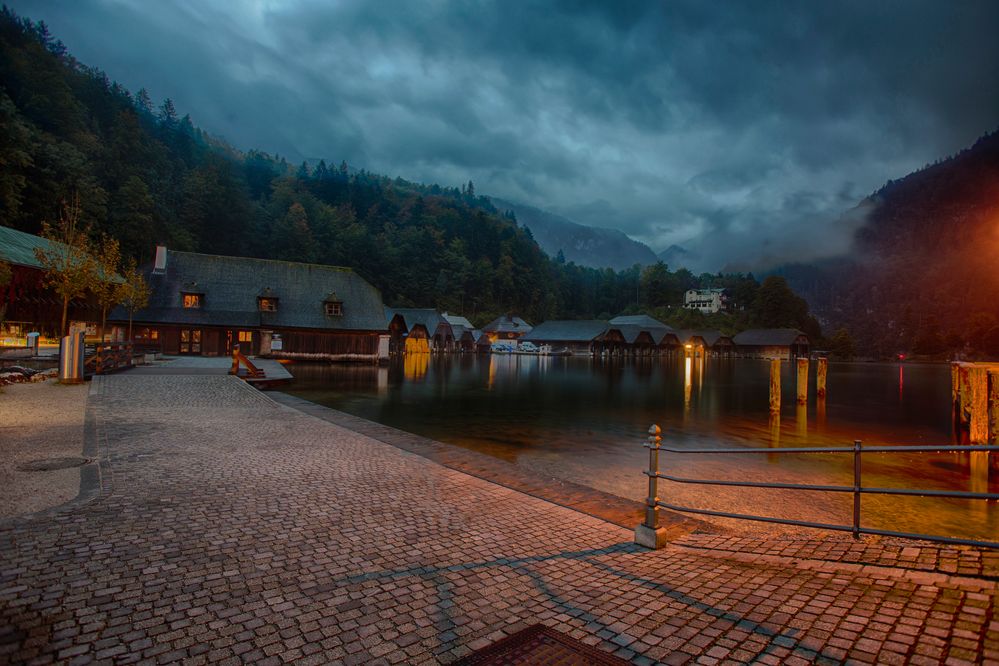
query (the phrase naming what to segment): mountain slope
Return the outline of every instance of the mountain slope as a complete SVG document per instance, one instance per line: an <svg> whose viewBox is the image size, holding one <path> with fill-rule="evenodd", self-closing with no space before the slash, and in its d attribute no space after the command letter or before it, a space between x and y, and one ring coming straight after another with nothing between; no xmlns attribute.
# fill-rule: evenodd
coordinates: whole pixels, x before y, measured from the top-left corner
<svg viewBox="0 0 999 666"><path fill-rule="evenodd" d="M539 245L549 256L555 257L561 249L566 261L595 268L611 268L618 270L629 268L635 264L650 265L656 262L656 256L646 245L632 239L619 230L585 226L561 216L529 206L491 197L493 203L499 210L510 210L515 214L520 226L528 228Z"/></svg>
<svg viewBox="0 0 999 666"><path fill-rule="evenodd" d="M999 132L983 136L968 150L887 184L858 205L867 212L865 224L857 230L852 256L804 266L786 266L777 270L833 326L846 325L864 348L878 356L904 351L935 354L975 351L999 357L999 198Z"/></svg>

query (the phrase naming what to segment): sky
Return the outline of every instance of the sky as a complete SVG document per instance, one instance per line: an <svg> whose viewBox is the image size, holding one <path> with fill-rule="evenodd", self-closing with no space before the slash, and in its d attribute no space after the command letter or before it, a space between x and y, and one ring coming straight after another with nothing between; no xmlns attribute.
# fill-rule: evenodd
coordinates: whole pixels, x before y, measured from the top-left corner
<svg viewBox="0 0 999 666"><path fill-rule="evenodd" d="M971 145L981 134L999 128L999 2L897 0L816 2L589 1L189 0L59 0L6 2L21 15L44 22L80 61L101 68L132 91L145 87L157 104L168 97L199 126L244 150L258 149L296 161L320 158L414 181L454 186L473 180L478 191L562 214L582 224L620 229L658 252L675 243L693 252L697 270L760 269L787 261L803 261L845 253L863 216L849 211L881 185Z"/></svg>

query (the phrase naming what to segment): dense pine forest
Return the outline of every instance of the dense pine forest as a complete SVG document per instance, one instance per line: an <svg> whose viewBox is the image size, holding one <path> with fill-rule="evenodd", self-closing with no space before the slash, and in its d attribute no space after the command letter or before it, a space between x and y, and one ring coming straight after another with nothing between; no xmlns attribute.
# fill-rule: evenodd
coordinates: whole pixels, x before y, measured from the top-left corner
<svg viewBox="0 0 999 666"><path fill-rule="evenodd" d="M260 151L243 152L201 130L168 99L156 104L145 88L133 93L111 80L103 71L78 62L44 25L19 17L6 7L0 13L0 224L33 233L58 216L61 202L79 195L83 220L94 235L107 234L119 239L124 255L148 262L157 242L179 250L323 263L351 267L381 290L387 305L433 307L468 316L480 324L503 312L515 312L534 322L557 318L607 318L623 312L650 310L677 326L714 326L730 332L749 326L798 326L816 337L821 334L804 301L793 294L780 277L771 279L763 289L751 275L694 275L685 270L671 271L663 264L620 271L587 268L545 254L511 212L498 210L468 182L458 187L427 186L354 169L342 157L299 165ZM706 316L678 308L684 290L694 286L729 287L736 305L735 314Z"/></svg>

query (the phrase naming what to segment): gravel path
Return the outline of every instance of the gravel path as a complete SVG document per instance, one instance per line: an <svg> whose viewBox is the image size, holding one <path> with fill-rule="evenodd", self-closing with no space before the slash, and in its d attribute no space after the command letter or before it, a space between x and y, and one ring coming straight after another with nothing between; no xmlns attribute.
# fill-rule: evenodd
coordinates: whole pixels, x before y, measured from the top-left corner
<svg viewBox="0 0 999 666"><path fill-rule="evenodd" d="M88 385L61 385L52 380L43 382L7 385L0 394L0 517L7 518L52 508L75 498L80 490L80 468L76 466L45 471L24 471L22 466L35 462L60 458L79 458L83 456L85 411L88 391Z"/></svg>

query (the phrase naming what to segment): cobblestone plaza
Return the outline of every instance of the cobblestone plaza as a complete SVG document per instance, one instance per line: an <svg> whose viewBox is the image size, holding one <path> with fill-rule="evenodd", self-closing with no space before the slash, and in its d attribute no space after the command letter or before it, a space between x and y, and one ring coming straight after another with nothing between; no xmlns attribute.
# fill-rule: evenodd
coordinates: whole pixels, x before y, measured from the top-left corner
<svg viewBox="0 0 999 666"><path fill-rule="evenodd" d="M88 455L100 461L84 477L82 496L62 507L0 524L0 661L39 663L58 662L313 663L378 664L449 663L537 621L636 663L832 663L999 664L999 618L995 613L999 555L967 549L830 538L755 539L694 533L655 553L634 545L632 530L448 467L276 402L233 377L121 375L94 379L88 402Z"/></svg>

